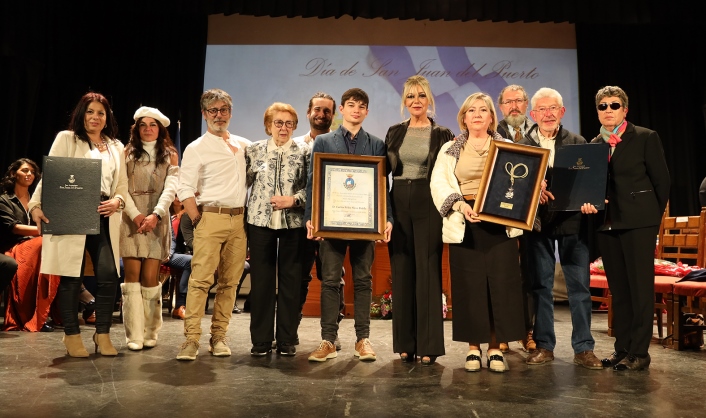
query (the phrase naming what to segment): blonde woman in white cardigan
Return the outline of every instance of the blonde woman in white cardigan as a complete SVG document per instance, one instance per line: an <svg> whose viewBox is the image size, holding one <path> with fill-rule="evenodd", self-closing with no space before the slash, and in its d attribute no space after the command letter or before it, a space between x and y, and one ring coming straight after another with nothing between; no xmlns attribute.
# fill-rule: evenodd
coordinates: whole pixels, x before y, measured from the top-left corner
<svg viewBox="0 0 706 418"><path fill-rule="evenodd" d="M479 220L473 206L490 145L492 140L505 141L497 132L497 118L492 98L485 93L474 93L464 101L457 118L462 133L454 140L442 146L432 173L430 186L434 203L443 219L442 237L445 242L450 244L450 271L454 303L453 340L470 344L464 368L468 371L481 371L481 343L488 343L487 366L493 372L503 372L507 369L499 345L499 341L514 341L525 337L521 292L521 280L517 239L509 238L504 226Z"/></svg>
<svg viewBox="0 0 706 418"><path fill-rule="evenodd" d="M166 128L170 123L169 119L157 109L143 106L136 111L128 145L125 149L125 175L128 186L128 191L121 229L120 250L125 271L125 281L121 286L123 302L122 306L127 346L131 350L139 350L145 347L155 347L162 324L161 284L158 277L162 260L168 259L171 243L171 227L169 208L175 197L178 174L178 156Z"/></svg>

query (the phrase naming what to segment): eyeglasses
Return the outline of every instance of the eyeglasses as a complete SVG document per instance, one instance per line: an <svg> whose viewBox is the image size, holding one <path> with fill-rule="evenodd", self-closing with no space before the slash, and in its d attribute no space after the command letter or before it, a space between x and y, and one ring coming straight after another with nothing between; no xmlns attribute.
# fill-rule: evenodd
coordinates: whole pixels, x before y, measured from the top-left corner
<svg viewBox="0 0 706 418"><path fill-rule="evenodd" d="M285 121L287 122L280 120L274 120L273 123L276 126L274 127L281 128L284 124L287 128L291 129L294 128L294 122L292 121Z"/></svg>
<svg viewBox="0 0 706 418"><path fill-rule="evenodd" d="M553 114L558 112L561 108L560 106L552 106L548 107L542 107L535 109L532 110L541 114L545 114L548 111Z"/></svg>
<svg viewBox="0 0 706 418"><path fill-rule="evenodd" d="M503 105L509 105L514 104L519 105L527 101L526 99L515 99L513 100L507 100L500 103Z"/></svg>
<svg viewBox="0 0 706 418"><path fill-rule="evenodd" d="M225 107L218 109L216 108L206 109L206 111L210 116L214 117L218 115L218 113L219 113L224 116L228 116L231 112L231 108L229 107Z"/></svg>
<svg viewBox="0 0 706 418"><path fill-rule="evenodd" d="M614 102L609 104L607 103L601 103L597 105L597 109L600 111L605 111L609 107L613 110L617 110L621 108L623 104L616 102Z"/></svg>

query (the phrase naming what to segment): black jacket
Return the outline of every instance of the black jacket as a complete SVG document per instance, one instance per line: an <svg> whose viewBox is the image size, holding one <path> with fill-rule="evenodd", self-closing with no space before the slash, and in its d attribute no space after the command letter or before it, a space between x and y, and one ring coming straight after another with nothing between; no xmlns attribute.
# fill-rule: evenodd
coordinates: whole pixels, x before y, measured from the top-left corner
<svg viewBox="0 0 706 418"><path fill-rule="evenodd" d="M540 205L538 211L538 216L541 222L541 233L549 235L571 235L580 233L582 225L586 217L579 212L549 211L548 205ZM572 133L560 126L555 139L555 150L565 145L586 144L586 140L580 135ZM539 126L535 124L518 143L520 144L540 147L540 141L538 135ZM547 185L551 188L552 172L552 167L548 167L546 175Z"/></svg>
<svg viewBox="0 0 706 418"><path fill-rule="evenodd" d="M0 197L0 253L3 253L19 243L32 237L16 235L13 231L15 225L19 224L30 225L34 225L34 222L29 218L27 213L18 198L13 194L3 194Z"/></svg>
<svg viewBox="0 0 706 418"><path fill-rule="evenodd" d="M409 119L389 128L385 138L385 142L387 146L387 156L389 164L388 170L393 174L393 177L402 173L402 165L400 164L399 151L409 125ZM439 151L442 145L454 138L454 133L447 128L436 124L433 119L430 119L432 125L429 152L427 160L427 180L430 180L431 174Z"/></svg>
<svg viewBox="0 0 706 418"><path fill-rule="evenodd" d="M606 222L602 229L633 229L659 225L669 198L670 178L661 141L657 132L629 123L609 162L607 196L608 200ZM590 142L594 143L603 142L603 138L599 135Z"/></svg>

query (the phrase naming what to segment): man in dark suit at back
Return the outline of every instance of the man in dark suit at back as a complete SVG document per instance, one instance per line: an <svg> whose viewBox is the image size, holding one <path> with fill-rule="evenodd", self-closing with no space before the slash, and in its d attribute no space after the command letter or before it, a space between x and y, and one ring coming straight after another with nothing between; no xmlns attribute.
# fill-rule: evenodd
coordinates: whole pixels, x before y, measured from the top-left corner
<svg viewBox="0 0 706 418"><path fill-rule="evenodd" d="M331 239L322 240L317 238L320 242L319 253L322 265L320 274L321 282L321 315L322 341L319 346L309 357L309 361L323 362L338 355L334 344L338 331L338 325L340 278L341 270L346 253L349 249L354 285L354 314L356 335L355 356L362 360L373 361L377 359L369 340L370 324L370 305L372 292L371 269L374 258L375 241ZM386 145L381 139L364 131L362 124L368 113L369 98L365 92L357 87L346 91L342 96L339 108L343 118L341 126L335 131L317 136L312 149L312 161L317 153L330 153L377 156L386 156ZM312 189L313 171L313 163L309 168L305 217L309 240L313 239L312 210ZM388 190L386 186L387 218L384 242L389 242L393 222Z"/></svg>
<svg viewBox="0 0 706 418"><path fill-rule="evenodd" d="M503 119L498 123L497 132L504 138L512 140L517 144L535 125L526 115L529 103L528 96L524 88L519 85L509 85L501 90L498 99L498 106L503 115ZM536 349L536 344L533 338L534 312L530 273L528 268L527 247L527 237L523 234L519 239L521 266L522 270L523 298L527 335L520 343L524 351L531 352ZM509 352L508 342L501 342L500 346L501 352Z"/></svg>

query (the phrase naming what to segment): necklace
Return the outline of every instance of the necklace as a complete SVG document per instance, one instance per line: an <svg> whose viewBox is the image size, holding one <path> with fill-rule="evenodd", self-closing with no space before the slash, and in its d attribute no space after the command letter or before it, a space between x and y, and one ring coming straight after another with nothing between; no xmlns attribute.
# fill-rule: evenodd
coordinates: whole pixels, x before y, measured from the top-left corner
<svg viewBox="0 0 706 418"><path fill-rule="evenodd" d="M471 142L469 137L469 141L470 141L472 146L473 146L475 150L479 150L485 147L486 143L487 144L491 137L489 135L484 142L479 146L475 145L472 141Z"/></svg>
<svg viewBox="0 0 706 418"><path fill-rule="evenodd" d="M101 151L107 148L107 145L103 139L101 142L95 142L91 141L92 145L95 147L100 151Z"/></svg>

